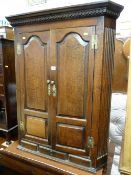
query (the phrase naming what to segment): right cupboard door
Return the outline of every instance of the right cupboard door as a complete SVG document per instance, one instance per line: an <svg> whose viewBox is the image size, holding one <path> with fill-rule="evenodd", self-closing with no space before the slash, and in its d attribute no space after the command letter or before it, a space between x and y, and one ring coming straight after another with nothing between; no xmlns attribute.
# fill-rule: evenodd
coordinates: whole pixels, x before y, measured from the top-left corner
<svg viewBox="0 0 131 175"><path fill-rule="evenodd" d="M50 72L51 70L52 94L52 111L51 115L52 119L52 146L53 150L60 152L65 152L68 160L74 163L80 162L78 163L82 165L87 165L90 163L88 146L88 139L90 135L91 129L92 96L93 86L94 59L94 49L90 46L92 45L91 41L92 35L95 35L95 26L91 27L81 27L75 28L59 29L51 31L51 65Z"/></svg>

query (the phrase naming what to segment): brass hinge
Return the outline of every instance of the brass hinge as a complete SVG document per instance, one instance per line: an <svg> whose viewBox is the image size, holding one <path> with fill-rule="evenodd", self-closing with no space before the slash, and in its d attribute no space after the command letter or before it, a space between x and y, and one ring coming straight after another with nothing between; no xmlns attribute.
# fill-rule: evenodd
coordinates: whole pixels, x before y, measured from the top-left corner
<svg viewBox="0 0 131 175"><path fill-rule="evenodd" d="M17 55L20 55L22 51L22 48L21 44L18 43L16 46L16 49Z"/></svg>
<svg viewBox="0 0 131 175"><path fill-rule="evenodd" d="M24 122L22 121L20 121L20 130L23 131L24 131L25 127L24 126Z"/></svg>
<svg viewBox="0 0 131 175"><path fill-rule="evenodd" d="M94 148L94 138L92 136L88 136L87 145L88 148Z"/></svg>
<svg viewBox="0 0 131 175"><path fill-rule="evenodd" d="M98 40L97 35L92 35L91 44L92 49L96 49L94 50L98 49Z"/></svg>

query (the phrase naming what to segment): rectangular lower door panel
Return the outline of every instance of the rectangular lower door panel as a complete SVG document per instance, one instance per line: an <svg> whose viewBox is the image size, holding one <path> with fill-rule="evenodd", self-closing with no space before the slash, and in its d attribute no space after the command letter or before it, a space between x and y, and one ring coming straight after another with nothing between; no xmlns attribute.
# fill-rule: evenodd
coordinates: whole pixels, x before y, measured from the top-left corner
<svg viewBox="0 0 131 175"><path fill-rule="evenodd" d="M66 146L73 147L81 149L83 149L85 145L84 146L85 131L84 133L85 128L83 127L70 125L64 124L58 124L57 127L57 144ZM83 140L81 139L82 137L83 139Z"/></svg>
<svg viewBox="0 0 131 175"><path fill-rule="evenodd" d="M38 118L30 116L27 116L27 117L26 121L27 119L26 126L27 134L30 135L36 136L42 138L47 138L47 121L46 119Z"/></svg>

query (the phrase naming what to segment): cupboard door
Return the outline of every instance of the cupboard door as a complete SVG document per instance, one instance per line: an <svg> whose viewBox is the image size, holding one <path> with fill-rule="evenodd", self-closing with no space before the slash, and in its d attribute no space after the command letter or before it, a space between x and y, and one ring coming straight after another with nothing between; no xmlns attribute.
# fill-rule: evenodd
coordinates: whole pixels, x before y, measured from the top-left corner
<svg viewBox="0 0 131 175"><path fill-rule="evenodd" d="M49 78L48 66L49 64L49 31L44 31L46 32L40 32L24 33L21 35L22 51L22 55L20 61L20 73L21 83L20 91L21 91L20 95L21 105L21 120L23 121L25 130L24 129L23 137L27 138L28 140L32 140L37 142L38 143L49 144L50 140L49 136L48 138L49 133L49 129L48 129L50 124L48 114L48 106L47 85L47 81ZM19 52L19 47L17 51Z"/></svg>
<svg viewBox="0 0 131 175"><path fill-rule="evenodd" d="M95 27L80 27L76 28L59 29L51 31L51 40L52 44L51 51L52 49L51 60L51 67L52 93L52 106L54 109L52 112L52 142L54 150L60 151L68 153L68 160L77 162L77 156L89 156L89 152L87 143L88 141L88 136L90 136L91 126L92 97L93 85L94 56L94 49L91 48L91 36L95 34Z"/></svg>

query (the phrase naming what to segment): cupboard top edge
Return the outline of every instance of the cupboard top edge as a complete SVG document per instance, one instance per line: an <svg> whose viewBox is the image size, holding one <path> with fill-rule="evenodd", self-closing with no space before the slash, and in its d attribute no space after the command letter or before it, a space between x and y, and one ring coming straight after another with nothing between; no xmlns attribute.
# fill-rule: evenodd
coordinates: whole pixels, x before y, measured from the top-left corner
<svg viewBox="0 0 131 175"><path fill-rule="evenodd" d="M13 27L18 26L29 25L33 24L46 23L56 21L62 21L74 19L79 19L91 17L102 16L106 16L116 19L118 18L120 14L123 9L123 6L113 2L109 0L104 0L102 1L76 5L69 6L58 8L51 9L38 11L25 13L6 17L6 18L10 23Z"/></svg>

